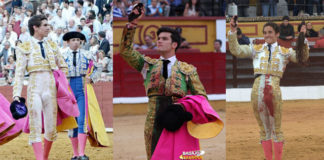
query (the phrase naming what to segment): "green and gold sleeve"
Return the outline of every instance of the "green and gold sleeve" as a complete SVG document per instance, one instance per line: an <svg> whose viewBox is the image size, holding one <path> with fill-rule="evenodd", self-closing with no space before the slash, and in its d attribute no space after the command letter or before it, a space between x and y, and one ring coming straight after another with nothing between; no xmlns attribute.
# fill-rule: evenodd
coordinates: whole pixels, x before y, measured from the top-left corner
<svg viewBox="0 0 324 160"><path fill-rule="evenodd" d="M120 45L120 54L123 59L132 67L138 71L141 71L144 65L144 57L137 51L133 49L133 43L135 32L136 31L135 28L129 28L125 27L123 31L122 38Z"/></svg>

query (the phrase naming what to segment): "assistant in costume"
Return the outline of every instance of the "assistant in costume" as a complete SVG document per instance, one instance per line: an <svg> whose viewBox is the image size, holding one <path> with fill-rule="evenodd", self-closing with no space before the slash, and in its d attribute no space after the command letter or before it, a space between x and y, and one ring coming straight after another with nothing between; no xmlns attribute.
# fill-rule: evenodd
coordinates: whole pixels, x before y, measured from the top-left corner
<svg viewBox="0 0 324 160"><path fill-rule="evenodd" d="M177 60L175 53L180 44L180 36L178 32L170 28L160 28L157 33L158 39L158 50L161 56L159 59L153 59L147 56L143 56L137 51L133 49L133 41L138 18L127 24L123 31L122 38L120 45L120 54L125 61L132 67L141 73L144 79L144 84L147 95L149 99L148 106L148 111L146 119L144 132L146 149L147 155L147 159L150 159L154 151L160 136L162 132L162 128L158 127L155 122L157 112L169 105L177 102L177 100L187 95L189 91L193 95L201 95L206 97L206 92L198 76L196 68L192 65Z"/></svg>
<svg viewBox="0 0 324 160"><path fill-rule="evenodd" d="M36 159L38 160L43 159L47 159L53 142L57 136L56 124L57 122L57 109L58 111L57 102L56 89L55 82L52 70L59 69L66 72L67 66L63 58L58 49L57 44L44 38L49 32L49 27L46 16L42 15L36 15L29 20L28 25L30 32L32 36L30 41L27 41L17 46L16 50L17 58L15 79L15 83L13 89L13 96L14 100L18 101L22 91L25 72L29 72L29 81L27 89L27 105L29 112L29 127L30 131L29 138L29 142L33 147ZM42 131L42 117L44 121L44 148L43 150L41 137Z"/></svg>
<svg viewBox="0 0 324 160"><path fill-rule="evenodd" d="M68 78L70 82L70 85L77 101L79 110L81 115L77 117L78 126L79 127L69 131L69 136L72 144L74 155L71 160L77 159L80 160L85 160L89 159L84 153L87 137L87 123L88 119L87 114L90 111L87 108L85 92L84 88L90 81L95 82L99 79L99 75L96 69L90 74L88 74L90 61L94 61L94 58L91 52L81 49L80 48L82 41L85 41L85 37L82 33L78 32L68 32L63 36L63 40L68 42L70 48L65 52L63 54L65 60L68 66Z"/></svg>
<svg viewBox="0 0 324 160"><path fill-rule="evenodd" d="M305 64L307 62L309 55L309 48L303 32L300 33L297 42L296 52L293 48L287 48L279 45L277 41L279 34L279 28L276 23L269 22L264 25L263 31L265 43L263 44L239 45L237 39L236 26L233 18L231 21L231 29L228 34L229 47L231 54L239 58L246 58L248 57L253 59L254 74L255 78L252 90L251 101L256 119L260 128L261 143L267 160L272 160L272 140L273 138L275 156L276 160L280 160L282 156L283 143L284 139L281 127L282 97L280 87L280 81L286 68L286 65L290 62ZM306 31L305 25L302 30Z"/></svg>

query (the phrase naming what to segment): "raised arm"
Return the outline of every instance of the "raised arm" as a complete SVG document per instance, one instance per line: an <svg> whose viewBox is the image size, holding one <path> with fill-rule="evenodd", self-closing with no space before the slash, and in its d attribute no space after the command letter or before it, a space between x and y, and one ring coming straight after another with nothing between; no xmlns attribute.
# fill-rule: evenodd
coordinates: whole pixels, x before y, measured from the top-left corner
<svg viewBox="0 0 324 160"><path fill-rule="evenodd" d="M237 21L236 23L233 17L230 22L230 31L228 33L228 39L229 49L232 55L233 55L240 58L252 57L253 54L252 49L250 45L239 45L237 38L237 33L236 35L237 27Z"/></svg>
<svg viewBox="0 0 324 160"><path fill-rule="evenodd" d="M133 49L133 41L138 21L139 20L145 15L144 6L140 11L139 9L136 5L133 9L132 13L130 15L137 17L129 22L126 26L123 31L122 38L120 45L120 54L123 59L131 66L138 71L141 71L144 65L144 59L142 55L137 51Z"/></svg>

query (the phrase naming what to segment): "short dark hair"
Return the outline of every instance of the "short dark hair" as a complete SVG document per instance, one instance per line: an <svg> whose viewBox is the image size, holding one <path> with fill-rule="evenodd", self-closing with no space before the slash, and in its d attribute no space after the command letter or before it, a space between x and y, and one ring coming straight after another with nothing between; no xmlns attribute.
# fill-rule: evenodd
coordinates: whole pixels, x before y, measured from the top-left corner
<svg viewBox="0 0 324 160"><path fill-rule="evenodd" d="M77 3L81 5L82 7L84 3L83 0L78 0Z"/></svg>
<svg viewBox="0 0 324 160"><path fill-rule="evenodd" d="M242 35L242 32L240 28L237 28L237 35Z"/></svg>
<svg viewBox="0 0 324 160"><path fill-rule="evenodd" d="M35 26L40 27L41 23L43 20L47 20L47 17L44 15L36 15L32 17L31 17L29 21L28 22L28 28L30 32L30 33L33 37L34 33L34 29L33 26Z"/></svg>
<svg viewBox="0 0 324 160"><path fill-rule="evenodd" d="M220 46L222 46L222 41L219 39L217 39L213 42L215 43L216 42L220 43Z"/></svg>
<svg viewBox="0 0 324 160"><path fill-rule="evenodd" d="M307 24L304 22L306 21L302 21L298 26L298 32L300 32L302 26Z"/></svg>
<svg viewBox="0 0 324 160"><path fill-rule="evenodd" d="M101 32L98 32L99 37L104 38L105 38L106 34L104 31L99 31Z"/></svg>
<svg viewBox="0 0 324 160"><path fill-rule="evenodd" d="M176 46L175 52L180 46L181 42L181 38L179 32L178 32L174 29L167 27L163 27L159 28L157 32L157 36L159 36L160 33L165 32L171 33L171 36L172 42L176 42L177 44L177 48Z"/></svg>
<svg viewBox="0 0 324 160"><path fill-rule="evenodd" d="M279 27L276 23L272 22L268 22L263 26L263 30L264 32L265 27L269 26L273 28L275 32L275 33L279 33Z"/></svg>
<svg viewBox="0 0 324 160"><path fill-rule="evenodd" d="M87 20L85 18L81 18L80 21L85 20Z"/></svg>
<svg viewBox="0 0 324 160"><path fill-rule="evenodd" d="M289 16L285 16L282 18L283 22L284 20L288 20L289 22Z"/></svg>
<svg viewBox="0 0 324 160"><path fill-rule="evenodd" d="M63 9L58 8L56 11L57 14L59 10L63 11L61 10Z"/></svg>
<svg viewBox="0 0 324 160"><path fill-rule="evenodd" d="M81 25L77 25L77 28L81 30L83 30L83 27Z"/></svg>
<svg viewBox="0 0 324 160"><path fill-rule="evenodd" d="M90 10L89 13L90 11L89 19L92 19L90 20L95 19L96 19L96 14L94 10Z"/></svg>

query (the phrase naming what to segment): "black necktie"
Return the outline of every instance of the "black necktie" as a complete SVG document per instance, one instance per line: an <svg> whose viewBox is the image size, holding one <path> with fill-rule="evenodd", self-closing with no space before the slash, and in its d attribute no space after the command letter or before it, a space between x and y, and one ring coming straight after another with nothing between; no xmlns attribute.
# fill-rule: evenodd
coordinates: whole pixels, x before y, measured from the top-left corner
<svg viewBox="0 0 324 160"><path fill-rule="evenodd" d="M42 44L44 42L38 42L40 46L41 52L44 59L45 59L45 53L44 48Z"/></svg>
<svg viewBox="0 0 324 160"><path fill-rule="evenodd" d="M271 44L268 44L269 56L268 60L270 63L271 55Z"/></svg>
<svg viewBox="0 0 324 160"><path fill-rule="evenodd" d="M169 65L167 64L171 62L168 60L162 60L163 62L163 76L166 80L168 77L168 67L167 66Z"/></svg>
<svg viewBox="0 0 324 160"><path fill-rule="evenodd" d="M76 66L76 55L77 51L73 51L72 54L73 52L73 65Z"/></svg>

